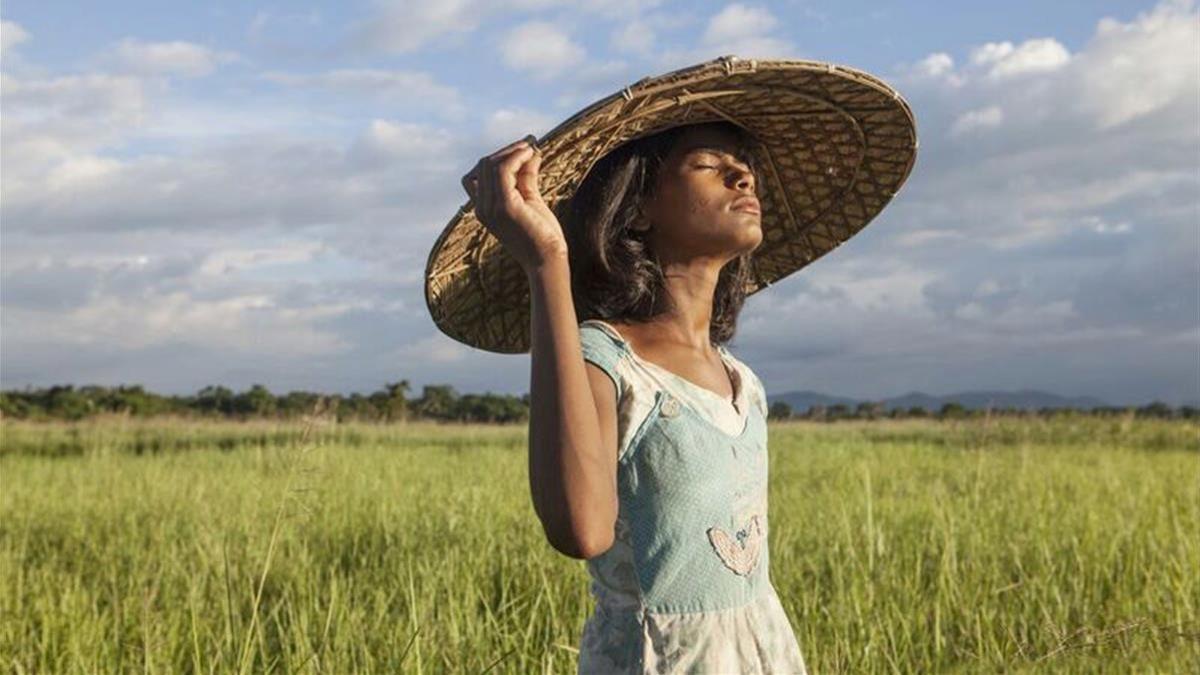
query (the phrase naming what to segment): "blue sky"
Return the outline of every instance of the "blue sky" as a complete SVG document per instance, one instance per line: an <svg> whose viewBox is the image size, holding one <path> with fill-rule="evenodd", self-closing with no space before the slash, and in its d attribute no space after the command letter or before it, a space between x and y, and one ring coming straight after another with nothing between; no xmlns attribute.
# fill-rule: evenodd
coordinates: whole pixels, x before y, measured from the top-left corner
<svg viewBox="0 0 1200 675"><path fill-rule="evenodd" d="M215 4L5 2L3 10L0 293L0 386L137 382L160 391L192 392L209 383L363 392L402 377L414 384L451 383L461 391L525 392L529 359L472 350L438 333L424 305L421 275L430 244L464 199L457 179L483 154L527 133L543 133L585 105L649 75L730 53L749 58L809 58L855 66L880 76L901 91L916 112L921 148L913 174L897 198L868 228L831 254L748 300L731 349L759 373L770 394L800 388L865 398L986 388L1036 388L1123 403L1200 400L1200 21L1194 2L762 3L455 1L439 3Z"/></svg>

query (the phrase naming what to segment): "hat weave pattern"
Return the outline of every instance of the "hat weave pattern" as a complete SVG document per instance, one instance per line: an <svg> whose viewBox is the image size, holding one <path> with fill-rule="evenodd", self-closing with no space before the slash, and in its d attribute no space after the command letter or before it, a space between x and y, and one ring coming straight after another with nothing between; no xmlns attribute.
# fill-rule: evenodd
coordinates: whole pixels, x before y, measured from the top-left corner
<svg viewBox="0 0 1200 675"><path fill-rule="evenodd" d="M753 294L816 260L859 232L889 203L912 170L918 145L913 113L901 96L883 81L856 69L815 61L791 60L746 60L724 57L657 77L646 78L581 110L539 140L543 155L539 181L542 195L551 208L571 195L600 158L626 142L680 125L726 120L745 128L759 141L753 151L762 176L757 191L761 203L763 240L752 256L752 274L746 294ZM477 218L469 202L458 211L434 243L426 265L425 301L438 328L459 342L497 353L529 352L530 295L526 274Z"/></svg>

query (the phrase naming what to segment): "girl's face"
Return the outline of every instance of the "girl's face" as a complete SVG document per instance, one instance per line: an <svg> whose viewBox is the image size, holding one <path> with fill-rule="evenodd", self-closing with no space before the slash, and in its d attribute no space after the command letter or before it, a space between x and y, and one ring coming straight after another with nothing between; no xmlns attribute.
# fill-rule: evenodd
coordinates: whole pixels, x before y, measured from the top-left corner
<svg viewBox="0 0 1200 675"><path fill-rule="evenodd" d="M729 260L758 247L763 238L760 207L756 194L757 186L749 166L738 156L737 139L731 132L716 126L698 125L689 127L682 133L665 159L658 175L655 189L643 205L645 215L651 224L650 241L662 262L708 257Z"/></svg>

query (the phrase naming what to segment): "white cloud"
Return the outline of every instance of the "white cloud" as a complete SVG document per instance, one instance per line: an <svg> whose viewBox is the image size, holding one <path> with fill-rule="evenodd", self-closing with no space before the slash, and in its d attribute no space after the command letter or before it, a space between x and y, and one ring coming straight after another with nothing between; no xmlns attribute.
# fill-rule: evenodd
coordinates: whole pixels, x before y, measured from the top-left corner
<svg viewBox="0 0 1200 675"><path fill-rule="evenodd" d="M636 19L624 24L614 31L610 38L610 46L617 51L645 55L649 54L654 46L656 37L654 29L644 20Z"/></svg>
<svg viewBox="0 0 1200 675"><path fill-rule="evenodd" d="M293 28L299 26L310 28L320 25L322 21L320 13L315 9L311 9L306 12L280 12L259 10L251 20L247 28L247 33L250 38L257 40L271 27L278 27L282 29Z"/></svg>
<svg viewBox="0 0 1200 675"><path fill-rule="evenodd" d="M473 350L440 332L437 331L427 337L402 345L395 350L391 357L399 362L413 362L443 364L461 362L465 361L471 357Z"/></svg>
<svg viewBox="0 0 1200 675"><path fill-rule="evenodd" d="M1190 116L1195 129L1196 106L1200 94L1200 17L1192 9L1194 3L1165 1L1126 24L1109 18L1099 21L1096 33L1079 59L1078 106L1096 118L1101 129L1116 126L1171 106L1180 106L1182 117Z"/></svg>
<svg viewBox="0 0 1200 675"><path fill-rule="evenodd" d="M539 112L521 108L502 108L492 112L486 120L484 136L489 146L500 147L531 133L540 137L550 130L555 123L555 119Z"/></svg>
<svg viewBox="0 0 1200 675"><path fill-rule="evenodd" d="M968 111L956 119L950 130L950 135L956 137L976 130L994 127L1000 125L1004 117L1002 109L995 104L984 108Z"/></svg>
<svg viewBox="0 0 1200 675"><path fill-rule="evenodd" d="M572 72L570 78L564 81L553 101L554 107L561 111L560 116L576 111L602 97L610 95L629 84L633 79L629 71L630 65L623 60L593 62L582 65Z"/></svg>
<svg viewBox="0 0 1200 675"><path fill-rule="evenodd" d="M768 34L777 26L778 21L770 11L763 7L752 7L735 2L711 17L701 38L706 58L727 54L733 54L746 58L780 58L794 55L794 47L787 41Z"/></svg>
<svg viewBox="0 0 1200 675"><path fill-rule="evenodd" d="M777 20L767 9L760 7L751 7L738 3L734 3L727 6L717 14L711 17L702 38L703 42L709 44L731 43L750 38L754 38L771 31L777 24Z"/></svg>
<svg viewBox="0 0 1200 675"><path fill-rule="evenodd" d="M610 19L623 19L640 16L647 10L652 9L662 4L662 0L580 0L572 4L590 13L594 13Z"/></svg>
<svg viewBox="0 0 1200 675"><path fill-rule="evenodd" d="M502 58L507 66L516 70L526 72L539 79L550 79L560 75L582 63L586 55L584 48L573 42L565 31L551 23L540 21L531 21L512 29L503 39L501 45Z"/></svg>
<svg viewBox="0 0 1200 675"><path fill-rule="evenodd" d="M971 55L971 64L987 67L988 77L1003 78L1026 74L1053 71L1065 66L1070 61L1070 53L1062 44L1052 38L1039 38L1025 41L1015 48L1010 42L996 43L989 43L975 49Z"/></svg>
<svg viewBox="0 0 1200 675"><path fill-rule="evenodd" d="M69 158L58 164L45 175L45 189L65 194L77 190L102 188L109 179L117 175L121 167L121 163L113 159L91 155L81 155Z"/></svg>
<svg viewBox="0 0 1200 675"><path fill-rule="evenodd" d="M255 137L215 143L178 156L148 155L81 164L75 156L40 171L26 171L26 179L16 184L5 173L3 201L5 232L51 232L223 231L233 233L286 226L291 232L339 223L338 235L354 243L350 227L358 223L367 230L398 221L430 226L457 205L451 201L460 189L454 172L464 164L456 137L439 128L376 119L350 144L282 137ZM420 238L421 230L389 228L385 235L392 239ZM362 244L363 254L384 255L376 245ZM53 179L66 169L65 178Z"/></svg>
<svg viewBox="0 0 1200 675"><path fill-rule="evenodd" d="M171 342L200 345L213 349L257 353L269 342L271 355L298 358L324 354L342 349L346 345L338 336L313 328L314 320L340 313L345 308L334 306L276 311L270 295L250 294L206 300L181 291L129 297L105 296L70 312L50 312L15 310L16 316L6 316L6 339L18 344L36 341L70 347L103 346L131 352ZM29 334L28 325L38 325L38 335Z"/></svg>
<svg viewBox="0 0 1200 675"><path fill-rule="evenodd" d="M639 17L645 12L661 4L661 0L584 0L580 2L566 2L558 0L447 0L440 2L415 3L408 0L374 0L374 9L366 19L356 22L347 33L344 46L352 52L362 48L390 53L409 53L423 49L443 49L450 46L463 47L464 39L477 31L484 22L496 15L509 17L561 9L564 14L578 13L590 21L593 15L608 20L627 20Z"/></svg>
<svg viewBox="0 0 1200 675"><path fill-rule="evenodd" d="M457 38L474 31L492 8L489 3L472 0L443 0L436 2L410 2L403 0L377 0L375 10L370 17L355 24L348 35L348 45L362 45L374 50L390 53L409 53L445 38Z"/></svg>
<svg viewBox="0 0 1200 675"><path fill-rule="evenodd" d="M931 77L937 77L952 72L954 65L954 60L950 55L944 52L938 52L929 55L917 64L919 72L924 75Z"/></svg>
<svg viewBox="0 0 1200 675"><path fill-rule="evenodd" d="M916 166L907 186L875 223L804 274L802 309L766 308L774 330L804 325L803 346L775 345L747 323L747 345L766 344L773 378L818 384L864 378L881 394L909 388L964 388L940 373L950 361L990 386L1040 387L1065 393L1067 382L1118 403L1150 396L1197 398L1196 329L1200 322L1195 253L1198 248L1200 126L1200 20L1190 3L1166 2L1127 21L1102 20L1090 40L1071 55L1053 38L981 45L961 56L936 51L900 71L896 82L915 112L922 141ZM870 302L886 306L870 289L887 288L853 281L859 269L877 267L897 276L905 312L861 309ZM898 261L929 275L921 288L922 304L912 307L910 274L889 265ZM888 362L888 377L876 377L867 365ZM818 293L857 282L854 293ZM825 317L824 306L838 307L840 316ZM1140 346L1163 345L1150 356ZM786 279L771 290L793 288Z"/></svg>
<svg viewBox="0 0 1200 675"><path fill-rule="evenodd" d="M447 155L452 147L455 138L447 131L420 124L374 119L364 133L349 150L349 157L353 163L365 166L374 166L403 161L419 162L428 161L432 164L440 157Z"/></svg>
<svg viewBox="0 0 1200 675"><path fill-rule="evenodd" d="M112 57L121 67L132 72L156 75L177 75L187 77L197 77L210 74L220 65L238 60L238 56L232 52L218 51L199 45L183 41L157 42L144 42L131 38L123 40L114 47Z"/></svg>
<svg viewBox="0 0 1200 675"><path fill-rule="evenodd" d="M458 180L482 149L547 130L562 117L529 103L502 102L478 114L479 138L420 121L414 114L461 104L459 91L424 74L360 61L303 61L318 50L273 53L282 70L262 76L291 90L260 86L247 101L179 96L193 86L156 75L203 71L182 64L152 73L49 75L36 67L3 74L3 326L5 382L138 381L155 388L254 381L357 391L377 383L379 371L482 390L500 381L520 382L528 361L481 354L432 331L421 293L421 269L430 243L464 199ZM1091 39L1069 54L1053 37L995 42L951 54L935 43L896 81L917 115L922 147L910 183L870 227L824 259L749 301L736 345L776 393L789 387L836 391L849 380L865 395L980 385L1082 390L1119 400L1147 395L1194 398L1200 330L1195 268L1200 106L1200 24L1190 3L1165 3L1132 19L1100 21ZM753 58L746 46L785 48L786 22L765 4L721 7L711 19L648 15L611 11L597 28L552 7L566 55L595 39L628 49L634 67L678 56L681 66L728 52ZM457 2L448 8L390 5L399 42L367 46L392 51L469 49L458 40L500 5ZM544 97L560 104L590 101L636 79L623 61L581 57ZM683 26L694 39L694 49L669 50ZM244 85L235 69L224 69L222 85ZM517 0L525 9L550 7L549 0ZM262 21L263 34L286 24Z"/></svg>
<svg viewBox="0 0 1200 675"><path fill-rule="evenodd" d="M800 56L794 46L788 41L771 34L778 24L777 20L766 7L751 6L735 3L725 7L709 18L696 46L683 48L667 48L658 53L654 60L658 70L673 70L726 55L733 55L743 58L795 58Z"/></svg>
<svg viewBox="0 0 1200 675"><path fill-rule="evenodd" d="M976 47L971 51L970 60L973 65L988 65L999 61L1011 54L1014 48L1011 42L1006 41L998 43L986 43Z"/></svg>
<svg viewBox="0 0 1200 675"><path fill-rule="evenodd" d="M1175 119L1195 118L1200 97L1200 21L1192 2L1167 0L1125 23L1107 17L1098 22L1095 34L1079 52L1072 55L1054 38L1031 39L1016 45L1009 41L991 42L972 48L966 65L956 69L953 57L943 52L933 53L915 64L900 68L901 79L917 89L948 86L937 95L949 107L960 101L968 109L956 111L951 120L959 120L963 132L997 117L993 114L982 117L971 113L1004 103L1003 121L1028 134L1036 126L1057 122L1070 127L1085 123L1101 130L1156 113L1169 114Z"/></svg>
<svg viewBox="0 0 1200 675"><path fill-rule="evenodd" d="M54 163L79 155L86 155L126 137L144 123L147 115L146 84L136 77L98 74L71 75L46 78L20 78L0 73L0 99L3 103L4 123L0 127L4 156L4 180L0 182L5 199L29 187L37 189L37 176Z"/></svg>
<svg viewBox="0 0 1200 675"><path fill-rule="evenodd" d="M970 50L967 62L961 68L957 68L953 57L945 52L934 52L914 64L900 68L900 74L914 78L940 81L955 87L985 79L999 82L1018 76L1049 73L1066 67L1071 62L1071 55L1063 45L1053 38L1038 38L1025 41L1015 46L1011 41L991 42L976 46Z"/></svg>
<svg viewBox="0 0 1200 675"><path fill-rule="evenodd" d="M911 64L902 64L897 70L900 79L919 82L928 81L939 81L955 87L960 86L966 83L966 79L962 73L957 70L954 58L946 52L935 52L929 54L918 62Z"/></svg>
<svg viewBox="0 0 1200 675"><path fill-rule="evenodd" d="M306 241L283 245L249 248L222 248L209 252L197 269L197 273L206 275L219 276L237 273L251 268L274 265L302 263L311 261L327 247L319 242Z"/></svg>
<svg viewBox="0 0 1200 675"><path fill-rule="evenodd" d="M332 95L383 98L401 102L414 108L433 108L451 117L457 117L465 111L458 88L437 82L429 73L412 71L373 69L335 69L319 73L301 74L278 72L268 72L261 75L265 79L286 86L315 89Z"/></svg>
<svg viewBox="0 0 1200 675"><path fill-rule="evenodd" d="M0 21L0 53L6 52L18 45L27 41L30 37L28 32L21 26L15 22L7 21Z"/></svg>

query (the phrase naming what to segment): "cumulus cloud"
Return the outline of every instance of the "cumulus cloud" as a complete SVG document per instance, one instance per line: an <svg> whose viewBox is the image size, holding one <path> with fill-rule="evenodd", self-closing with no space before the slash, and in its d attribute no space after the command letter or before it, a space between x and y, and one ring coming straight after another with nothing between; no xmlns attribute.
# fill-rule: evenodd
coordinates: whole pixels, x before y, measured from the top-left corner
<svg viewBox="0 0 1200 675"><path fill-rule="evenodd" d="M166 342L196 343L223 350L243 352L258 350L267 337L278 355L300 357L339 348L340 337L313 329L314 320L345 309L337 303L301 308L280 307L272 283L257 280L246 272L313 260L322 248L311 241L253 249L217 248L201 253L124 256L71 256L66 259L35 262L4 271L5 339L17 344L35 342L82 347L102 345L131 353Z"/></svg>
<svg viewBox="0 0 1200 675"><path fill-rule="evenodd" d="M572 41L567 32L555 25L544 21L531 21L518 26L508 32L501 43L501 55L505 64L515 70L526 72L538 79L548 80L569 71L583 62L586 55L584 48Z"/></svg>
<svg viewBox="0 0 1200 675"><path fill-rule="evenodd" d="M425 2L415 3L402 0L377 0L371 16L352 25L347 36L347 43L350 49L357 49L360 44L368 49L392 53L407 53L415 51L442 38L457 38L474 31L488 12L488 4L474 0L447 0L440 2Z"/></svg>
<svg viewBox="0 0 1200 675"><path fill-rule="evenodd" d="M928 56L917 64L917 68L921 74L931 77L937 77L951 72L954 66L954 60L950 55L944 52L937 52Z"/></svg>
<svg viewBox="0 0 1200 675"><path fill-rule="evenodd" d="M656 35L654 30L645 20L635 19L624 24L614 31L610 38L611 47L618 51L638 54L643 56L649 54L653 49Z"/></svg>
<svg viewBox="0 0 1200 675"><path fill-rule="evenodd" d="M466 38L473 34L491 18L565 9L585 17L598 17L605 20L639 20L649 11L662 4L662 0L586 0L568 3L561 0L455 0L433 3L414 3L407 0L376 0L370 16L352 24L345 37L345 49L353 51L364 49L400 54L426 49L443 49L449 46L461 46Z"/></svg>
<svg viewBox="0 0 1200 675"><path fill-rule="evenodd" d="M159 75L176 75L186 77L196 77L209 75L220 65L238 60L238 56L232 52L215 50L186 41L154 42L145 42L127 37L113 48L110 58L116 65L130 72Z"/></svg>
<svg viewBox="0 0 1200 675"><path fill-rule="evenodd" d="M6 52L29 39L29 33L21 26L17 23L5 20L0 22L0 53Z"/></svg>
<svg viewBox="0 0 1200 675"><path fill-rule="evenodd" d="M4 119L0 134L4 157L4 180L0 182L0 194L5 202L16 201L45 188L40 181L56 164L95 154L98 150L127 137L145 122L147 115L147 85L138 78L125 75L85 74L40 78L23 78L4 73L0 77L0 98Z"/></svg>
<svg viewBox="0 0 1200 675"><path fill-rule="evenodd" d="M797 50L789 41L774 34L779 26L779 21L767 7L732 3L708 18L703 30L692 47L672 47L664 49L654 58L659 68L665 70L676 69L721 56L730 54L745 58L798 58Z"/></svg>
<svg viewBox="0 0 1200 675"><path fill-rule="evenodd" d="M611 19L622 19L634 16L644 15L647 11L663 5L662 0L581 0L572 4L589 13L597 14L603 17Z"/></svg>
<svg viewBox="0 0 1200 675"><path fill-rule="evenodd" d="M1200 53L1200 22L1191 2L1175 2L1168 0L1141 14L1133 22L1123 23L1107 17L1098 23L1096 33L1079 59L1078 105L1094 117L1102 129L1126 123L1164 108L1190 102L1190 109L1180 110L1185 114L1195 109L1195 102L1200 93L1200 84L1196 76Z"/></svg>
<svg viewBox="0 0 1200 675"><path fill-rule="evenodd" d="M517 17L514 31L493 36L515 59L499 63L547 82L545 97L475 107L470 86L361 59L316 68L278 56L278 69L260 74L254 101L179 96L241 71L215 65L205 80L203 61L161 59L157 69L73 73L26 67L0 76L4 169L0 200L5 239L0 254L4 386L60 381L141 382L156 389L192 391L206 383L354 390L381 384L381 373L482 391L528 381L528 361L485 354L451 341L430 324L422 293L422 272L429 245L464 199L457 179L483 153L527 133L543 134L562 118L545 107L589 102L632 81L630 65L678 66L731 52L743 56L792 55L783 14L771 6L735 3L698 20L633 1L623 14L598 3L580 13L549 0L508 3L453 2L434 7L378 3L370 20L354 25L366 49L406 55L453 51L498 8L552 13L554 24ZM1039 388L1124 402L1197 399L1200 289L1196 274L1200 139L1200 22L1191 2L1165 2L1132 18L1101 20L1088 40L1067 50L1056 34L947 49L937 43L888 76L914 108L922 143L910 182L876 221L836 251L749 299L732 347L759 372L771 393L805 388L856 396L882 396L920 388L937 394L974 387ZM504 42L532 22L555 31L546 51ZM457 105L475 121L456 127L439 112ZM4 25L7 67L16 33ZM536 63L573 61L568 70L542 69Z"/></svg>
<svg viewBox="0 0 1200 675"><path fill-rule="evenodd" d="M914 374L933 352L991 384L1018 379L1003 371L1017 369L1027 385L1062 391L1054 382L1079 381L1114 403L1170 394L1176 400L1197 399L1200 295L1194 252L1200 249L1197 158L1200 154L1200 53L1200 22L1191 4L1167 2L1126 22L1105 19L1080 51L1069 55L1052 39L987 43L969 50L960 67L949 53L938 52L899 70L893 81L914 108L922 141L917 165L904 190L876 223L808 271L808 285L827 286L851 260L892 272L909 289L916 272L887 265L898 259L924 273L916 306L876 325L876 335L911 335L925 326L932 340L910 354L881 340L879 345L854 333L860 302L842 302L836 337L852 341L855 363L886 357L915 378L903 386L913 389L923 376L931 389L963 388L946 377ZM1071 352L1071 366L1052 366L1050 354ZM870 381L878 381L848 359L840 363ZM802 371L812 378L831 371L823 365ZM802 324L808 314L777 317ZM804 299L804 312L813 310L815 300Z"/></svg>
<svg viewBox="0 0 1200 675"><path fill-rule="evenodd" d="M1052 38L1039 38L1025 41L1015 48L1011 42L988 43L973 50L971 57L972 64L986 68L988 76L998 78L1012 77L1023 74L1052 71L1065 66L1070 59L1069 51L1060 43Z"/></svg>
<svg viewBox="0 0 1200 675"><path fill-rule="evenodd" d="M735 3L727 6L711 18L702 37L702 41L709 44L729 43L748 38L754 38L770 31L777 25L777 20L767 9L760 7L749 7L739 3Z"/></svg>
<svg viewBox="0 0 1200 675"><path fill-rule="evenodd" d="M742 55L748 58L783 57L792 52L792 46L786 41L769 34L777 27L778 22L774 15L766 8L732 3L710 18L701 39L702 44L712 51Z"/></svg>
<svg viewBox="0 0 1200 675"><path fill-rule="evenodd" d="M132 231L143 229L182 231L196 229L236 231L248 227L270 227L285 223L291 228L314 227L324 223L356 221L390 202L409 203L408 212L417 216L439 210L431 186L443 181L442 199L457 186L450 173L463 161L454 158L461 151L455 138L443 130L418 124L375 120L349 145L292 138L255 138L219 143L185 156L148 156L125 159L74 157L16 186L4 181L5 231ZM442 201L441 210L453 207Z"/></svg>
<svg viewBox="0 0 1200 675"><path fill-rule="evenodd" d="M556 122L554 118L539 112L523 108L501 108L492 112L486 120L484 134L487 144L499 146L509 143L531 133L540 137L550 130Z"/></svg>
<svg viewBox="0 0 1200 675"><path fill-rule="evenodd" d="M348 154L351 163L363 166L376 166L399 162L410 162L416 165L426 162L432 167L438 163L438 159L454 147L454 136L447 131L420 124L375 119L371 122L367 130L349 149Z"/></svg>
<svg viewBox="0 0 1200 675"><path fill-rule="evenodd" d="M992 105L985 108L968 111L957 118L951 127L949 132L951 136L959 136L977 130L998 126L1003 120L1003 110L997 105Z"/></svg>
<svg viewBox="0 0 1200 675"><path fill-rule="evenodd" d="M362 68L358 69L336 69L314 73L292 73L272 71L261 74L264 79L285 86L315 90L324 95L391 100L405 103L414 107L429 108L455 118L464 113L464 107L458 89L440 82L426 72Z"/></svg>

